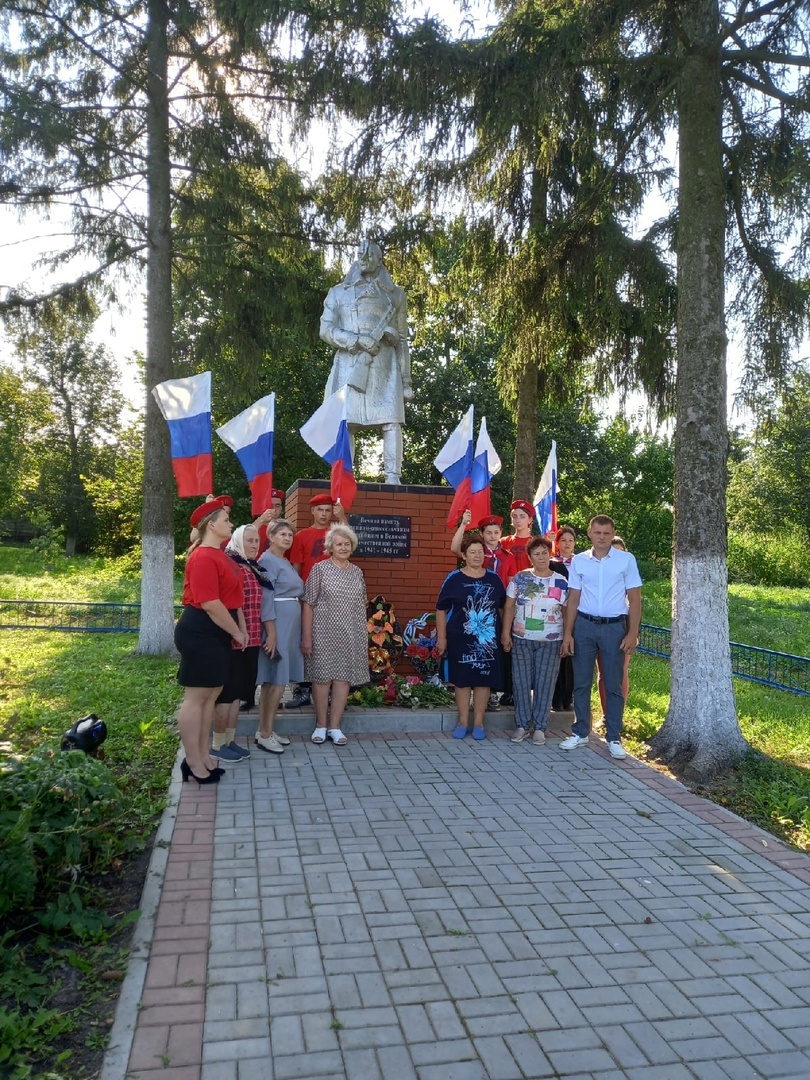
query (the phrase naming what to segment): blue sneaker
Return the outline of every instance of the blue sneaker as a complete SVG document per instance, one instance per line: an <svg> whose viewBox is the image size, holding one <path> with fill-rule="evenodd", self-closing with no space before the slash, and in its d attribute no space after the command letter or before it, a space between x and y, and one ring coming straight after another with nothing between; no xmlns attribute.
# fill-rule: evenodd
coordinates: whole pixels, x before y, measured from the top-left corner
<svg viewBox="0 0 810 1080"><path fill-rule="evenodd" d="M218 749L212 749L210 752L213 759L220 765L233 764L239 763L244 760L242 755L233 751L228 744Z"/></svg>
<svg viewBox="0 0 810 1080"><path fill-rule="evenodd" d="M232 741L228 744L228 748L235 753L239 755L240 758L245 759L250 757L250 750L241 746L234 741Z"/></svg>
<svg viewBox="0 0 810 1080"><path fill-rule="evenodd" d="M452 737L455 739L463 739L467 736L468 732L468 728L464 725L459 724L452 732Z"/></svg>
<svg viewBox="0 0 810 1080"><path fill-rule="evenodd" d="M481 741L486 739L487 737L486 733L483 727L474 727L472 734L472 738L477 741Z"/></svg>

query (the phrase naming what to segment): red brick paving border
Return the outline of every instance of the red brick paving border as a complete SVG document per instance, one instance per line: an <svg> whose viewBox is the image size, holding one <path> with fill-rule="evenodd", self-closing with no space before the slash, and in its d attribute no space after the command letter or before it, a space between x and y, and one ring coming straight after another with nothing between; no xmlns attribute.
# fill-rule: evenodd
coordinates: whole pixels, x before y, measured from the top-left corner
<svg viewBox="0 0 810 1080"><path fill-rule="evenodd" d="M203 791L190 784L183 785L155 923L145 982L126 1075L129 1080L200 1080L207 971L213 865L214 826L217 802L215 787Z"/></svg>

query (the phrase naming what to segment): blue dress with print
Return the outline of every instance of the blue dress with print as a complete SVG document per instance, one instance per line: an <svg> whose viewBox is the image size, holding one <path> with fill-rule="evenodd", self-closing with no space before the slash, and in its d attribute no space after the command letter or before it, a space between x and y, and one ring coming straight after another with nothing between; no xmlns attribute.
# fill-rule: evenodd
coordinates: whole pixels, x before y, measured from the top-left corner
<svg viewBox="0 0 810 1080"><path fill-rule="evenodd" d="M442 586L436 608L447 612L447 654L441 677L459 687L486 686L494 690L502 689L501 619L500 614L505 602L506 593L500 578L491 571L486 571L482 578L471 578L458 569L447 576Z"/></svg>

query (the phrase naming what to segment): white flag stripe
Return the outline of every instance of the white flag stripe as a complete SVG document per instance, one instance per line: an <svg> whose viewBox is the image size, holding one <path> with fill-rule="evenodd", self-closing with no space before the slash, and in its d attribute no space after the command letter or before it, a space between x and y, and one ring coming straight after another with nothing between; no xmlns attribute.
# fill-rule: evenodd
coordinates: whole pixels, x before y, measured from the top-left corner
<svg viewBox="0 0 810 1080"><path fill-rule="evenodd" d="M551 448L533 501L535 506L539 504L548 493L551 492L553 479L557 471L556 441L552 439ZM558 484L553 494L556 495L559 490Z"/></svg>
<svg viewBox="0 0 810 1080"><path fill-rule="evenodd" d="M498 474L502 467L502 462L489 437L486 422L485 416L482 420L475 451L475 458L477 458L486 451L487 453L487 459L488 471L491 477Z"/></svg>
<svg viewBox="0 0 810 1080"><path fill-rule="evenodd" d="M335 445L341 421L345 418L346 410L346 387L344 386L330 396L312 415L299 430L301 436L314 452L322 457Z"/></svg>
<svg viewBox="0 0 810 1080"><path fill-rule="evenodd" d="M188 418L211 411L211 372L207 371L198 375L180 379L167 380L157 385L152 389L152 393L164 418L168 421Z"/></svg>
<svg viewBox="0 0 810 1080"><path fill-rule="evenodd" d="M220 438L234 451L253 445L263 435L274 430L275 392L257 401L220 427L215 430Z"/></svg>
<svg viewBox="0 0 810 1080"><path fill-rule="evenodd" d="M449 468L465 456L469 444L472 439L474 416L474 406L471 404L468 411L451 434L434 461L436 468L443 473Z"/></svg>

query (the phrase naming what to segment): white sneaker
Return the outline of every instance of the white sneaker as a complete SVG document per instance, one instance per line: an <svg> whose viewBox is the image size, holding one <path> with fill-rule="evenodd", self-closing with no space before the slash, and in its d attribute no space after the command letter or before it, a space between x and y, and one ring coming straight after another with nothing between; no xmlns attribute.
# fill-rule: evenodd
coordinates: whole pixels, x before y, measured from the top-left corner
<svg viewBox="0 0 810 1080"><path fill-rule="evenodd" d="M572 735L560 743L560 749L569 750L588 744L588 736L579 736L573 733Z"/></svg>
<svg viewBox="0 0 810 1080"><path fill-rule="evenodd" d="M265 751L272 753L280 754L284 752L284 746L278 740L274 733L266 737L261 736L257 731L254 741L256 746Z"/></svg>
<svg viewBox="0 0 810 1080"><path fill-rule="evenodd" d="M608 747L611 757L618 759L623 759L627 757L627 754L620 741L612 741L608 743Z"/></svg>

